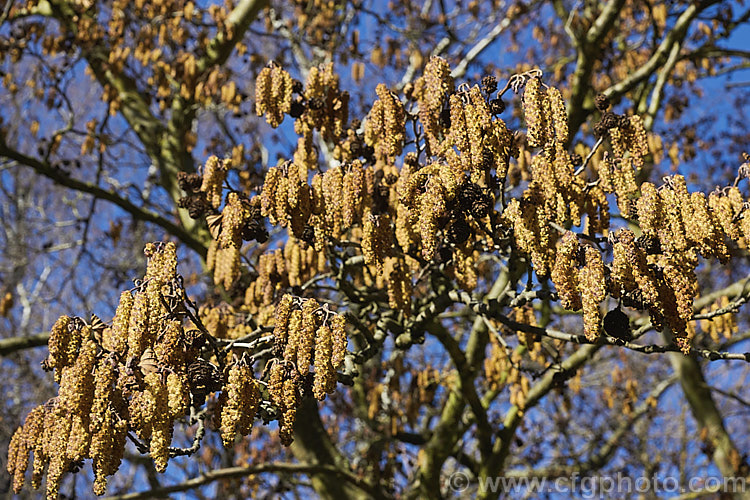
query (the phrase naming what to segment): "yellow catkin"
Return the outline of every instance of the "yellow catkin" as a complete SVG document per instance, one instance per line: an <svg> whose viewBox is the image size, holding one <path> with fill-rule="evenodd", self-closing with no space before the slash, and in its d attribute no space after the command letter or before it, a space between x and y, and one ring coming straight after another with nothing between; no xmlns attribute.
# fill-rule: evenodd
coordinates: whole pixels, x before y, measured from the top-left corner
<svg viewBox="0 0 750 500"><path fill-rule="evenodd" d="M599 336L601 329L601 324L602 318L600 306L600 302L606 298L606 288L603 262L599 251L591 247L587 246L585 250L585 264L579 273L579 281L581 289L584 326L584 333L588 339L592 341Z"/></svg>
<svg viewBox="0 0 750 500"><path fill-rule="evenodd" d="M432 57L425 67L423 76L416 81L414 92L419 105L419 118L432 151L437 151L442 133L442 127L440 123L440 113L447 101L447 97L454 88L454 84L450 68L446 61L439 57Z"/></svg>
<svg viewBox="0 0 750 500"><path fill-rule="evenodd" d="M218 208L221 204L223 185L226 178L228 167L231 163L231 160L220 161L216 156L209 157L204 166L202 184L200 190L206 194L209 201L214 208Z"/></svg>
<svg viewBox="0 0 750 500"><path fill-rule="evenodd" d="M332 342L333 341L331 329L326 325L322 325L316 332L314 359L314 367L313 394L316 399L323 401L328 393L332 392L335 387L336 377L336 373L331 362L332 351L333 347Z"/></svg>
<svg viewBox="0 0 750 500"><path fill-rule="evenodd" d="M369 214L365 219L363 223L362 251L366 264L376 266L378 272L382 272L383 264L384 260L390 252L392 243L393 235L391 227L390 218L387 214L377 215Z"/></svg>
<svg viewBox="0 0 750 500"><path fill-rule="evenodd" d="M267 67L262 69L256 80L256 112L258 116L265 115L266 121L274 128L278 127L284 119L284 114L290 111L292 99L292 79L288 72L275 65L272 67Z"/></svg>
<svg viewBox="0 0 750 500"><path fill-rule="evenodd" d="M128 290L121 293L119 304L112 322L112 327L106 330L103 336L102 348L124 355L127 350L127 340L128 332L127 332L130 315L134 302L133 296Z"/></svg>
<svg viewBox="0 0 750 500"><path fill-rule="evenodd" d="M562 145L566 144L568 140L568 127L567 114L564 101L561 93L559 89L550 86L547 91L551 109L551 118L555 133L555 138L556 142Z"/></svg>
<svg viewBox="0 0 750 500"><path fill-rule="evenodd" d="M715 257L725 264L730 258L729 251L725 243L721 227L709 211L709 205L704 193L695 192L690 195L690 201L683 206L682 215L687 237L693 244L697 246L701 254L706 258Z"/></svg>
<svg viewBox="0 0 750 500"><path fill-rule="evenodd" d="M70 317L66 316L61 316L55 323L51 329L48 345L49 354L45 364L51 369L55 369L55 379L59 384L61 373L63 368L72 364L75 358L75 355L80 345L81 339L80 333L76 330L72 328L72 321Z"/></svg>
<svg viewBox="0 0 750 500"><path fill-rule="evenodd" d="M644 182L640 187L641 195L636 204L638 216L639 224L644 233L655 237L663 223L663 212L661 199L655 186L648 182Z"/></svg>
<svg viewBox="0 0 750 500"><path fill-rule="evenodd" d="M708 204L711 209L713 218L722 229L725 235L734 241L738 241L741 236L740 227L735 219L736 215L740 213L743 202L742 195L735 186L728 191L727 195L715 192L710 193L708 199Z"/></svg>
<svg viewBox="0 0 750 500"><path fill-rule="evenodd" d="M428 180L425 193L420 198L420 207L418 228L422 244L422 256L426 259L431 260L437 251L438 233L437 221L442 217L446 210L446 204L444 187L437 178L432 178Z"/></svg>
<svg viewBox="0 0 750 500"><path fill-rule="evenodd" d="M255 83L255 101L256 112L258 116L262 116L272 104L272 68L268 67L264 67L259 73Z"/></svg>
<svg viewBox="0 0 750 500"><path fill-rule="evenodd" d="M330 320L330 325L332 336L332 348L331 363L334 369L338 369L342 364L344 360L348 343L345 327L346 323L344 316L340 315L334 315Z"/></svg>
<svg viewBox="0 0 750 500"><path fill-rule="evenodd" d="M688 246L682 215L682 208L684 204L689 203L689 195L688 195L684 177L678 175L671 178L667 186L659 192L662 203L664 219L660 226L664 228L660 233L661 244L674 253L684 253Z"/></svg>
<svg viewBox="0 0 750 500"><path fill-rule="evenodd" d="M543 146L546 141L546 118L544 115L544 102L546 93L539 78L531 78L525 85L523 97L523 105L524 117L527 127L527 140L529 145L533 147Z"/></svg>
<svg viewBox="0 0 750 500"><path fill-rule="evenodd" d="M368 119L365 124L364 139L367 144L374 147L376 158L384 159L397 156L401 153L405 136L405 111L403 105L396 95L389 90L386 85L381 83L376 88L376 93L379 99L374 104Z"/></svg>
<svg viewBox="0 0 750 500"><path fill-rule="evenodd" d="M358 221L361 216L364 181L364 170L358 165L350 167L343 177L342 184L343 191L342 206L342 222L344 227L348 228Z"/></svg>
<svg viewBox="0 0 750 500"><path fill-rule="evenodd" d="M322 185L325 204L325 219L328 235L338 239L343 223L343 175L341 167L331 167L323 174Z"/></svg>
<svg viewBox="0 0 750 500"><path fill-rule="evenodd" d="M571 232L566 232L558 245L555 263L551 273L551 278L556 287L559 299L562 307L569 310L579 310L582 306L581 297L578 280L578 253L580 248L577 236Z"/></svg>
<svg viewBox="0 0 750 500"><path fill-rule="evenodd" d="M106 491L107 477L115 472L119 466L124 446L119 446L118 429L111 408L113 400L113 388L116 378L115 368L116 364L115 358L109 357L101 361L96 368L95 377L95 387L94 400L91 411L91 431L92 435L90 453L93 460L93 468L95 475L94 490L97 495L103 495Z"/></svg>
<svg viewBox="0 0 750 500"><path fill-rule="evenodd" d="M384 265L384 275L386 279L389 302L389 307L400 311L406 316L410 315L411 309L412 284L405 262L397 257L386 257Z"/></svg>
<svg viewBox="0 0 750 500"><path fill-rule="evenodd" d="M220 424L220 431L223 443L227 448L232 445L237 435L244 436L248 435L251 429L260 400L260 393L252 371L251 367L243 363L235 363L229 370L226 392L226 399L221 409Z"/></svg>
<svg viewBox="0 0 750 500"><path fill-rule="evenodd" d="M624 256L630 267L632 276L638 287L642 295L645 304L653 305L658 302L659 297L657 280L648 266L646 253L635 244L635 235L629 230L623 229L617 232L618 243L615 244L617 253L624 252Z"/></svg>
<svg viewBox="0 0 750 500"><path fill-rule="evenodd" d="M281 408L283 405L283 389L284 373L285 371L284 366L280 363L276 363L272 365L269 376L267 388L273 404Z"/></svg>
<svg viewBox="0 0 750 500"><path fill-rule="evenodd" d="M618 206L621 214L626 217L630 217L632 200L638 191L632 159L628 158L624 158L615 162L615 166L613 174L613 180L614 188L617 198Z"/></svg>
<svg viewBox="0 0 750 500"><path fill-rule="evenodd" d="M309 299L302 305L302 311L301 330L299 336L297 355L297 368L300 373L304 374L308 373L312 358L315 340L315 336L318 326L318 320L317 313L320 307L318 303L315 299Z"/></svg>
<svg viewBox="0 0 750 500"><path fill-rule="evenodd" d="M284 359L294 365L297 365L297 354L300 342L302 331L302 324L303 314L301 310L294 310L291 314L289 322L287 341L284 352Z"/></svg>
<svg viewBox="0 0 750 500"><path fill-rule="evenodd" d="M454 94L449 97L450 107L450 113L451 123L449 137L448 136L446 147L453 145L460 151L465 154L470 153L470 142L468 134L468 126L464 111L464 106L458 94Z"/></svg>
<svg viewBox="0 0 750 500"><path fill-rule="evenodd" d="M169 455L169 445L171 444L173 424L169 411L169 397L168 388L158 373L154 372L145 375L144 379L147 387L145 394L149 402L150 410L146 416L151 428L151 436L149 444L149 451L157 471L164 472L167 467Z"/></svg>
<svg viewBox="0 0 750 500"><path fill-rule="evenodd" d="M279 434L282 445L289 446L293 440L293 431L298 403L297 387L293 380L287 378L283 383L283 397L284 407L280 424Z"/></svg>
<svg viewBox="0 0 750 500"><path fill-rule="evenodd" d="M288 294L285 294L276 306L274 314L274 344L279 351L287 342L289 323L292 311L292 307L294 299L292 295Z"/></svg>

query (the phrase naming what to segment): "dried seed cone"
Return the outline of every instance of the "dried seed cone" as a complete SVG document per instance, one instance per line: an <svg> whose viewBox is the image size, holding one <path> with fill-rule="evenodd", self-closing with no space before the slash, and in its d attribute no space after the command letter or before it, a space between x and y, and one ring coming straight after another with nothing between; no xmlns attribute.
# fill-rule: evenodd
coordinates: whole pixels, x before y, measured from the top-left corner
<svg viewBox="0 0 750 500"><path fill-rule="evenodd" d="M227 396L221 410L220 425L221 436L225 447L231 447L237 435L245 436L250 433L261 396L251 367L243 363L236 363L230 368L226 390Z"/></svg>
<svg viewBox="0 0 750 500"><path fill-rule="evenodd" d="M587 246L585 252L585 266L580 270L579 277L579 281L581 289L584 326L584 333L591 342L599 336L601 330L602 316L599 304L606 298L606 288L603 262L599 251L591 247Z"/></svg>

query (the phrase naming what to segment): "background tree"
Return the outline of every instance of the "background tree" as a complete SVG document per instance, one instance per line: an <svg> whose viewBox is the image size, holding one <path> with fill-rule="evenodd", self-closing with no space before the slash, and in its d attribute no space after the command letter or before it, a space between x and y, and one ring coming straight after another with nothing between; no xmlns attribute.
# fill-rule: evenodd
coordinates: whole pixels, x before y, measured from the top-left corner
<svg viewBox="0 0 750 500"><path fill-rule="evenodd" d="M748 477L747 323L738 311L747 298L746 160L739 155L747 133L742 75L749 9L733 2L390 2L243 2L220 5L186 2L7 1L0 18L3 87L0 138L3 244L0 303L4 384L1 437L9 457L2 486L8 491L24 482L24 462L33 449L31 469L45 465L47 493L101 494L117 465L104 450L124 450L107 491L128 499L188 490L196 497L318 494L325 497L451 496L449 475L465 472L478 496L498 496L475 482L488 477L566 477L572 475L676 476L685 488L690 477Z"/></svg>

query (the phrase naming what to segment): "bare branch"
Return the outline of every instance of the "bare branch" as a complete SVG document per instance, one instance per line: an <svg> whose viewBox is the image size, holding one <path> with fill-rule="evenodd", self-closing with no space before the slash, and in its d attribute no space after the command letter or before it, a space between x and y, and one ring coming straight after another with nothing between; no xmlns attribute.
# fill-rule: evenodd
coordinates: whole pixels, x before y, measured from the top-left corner
<svg viewBox="0 0 750 500"><path fill-rule="evenodd" d="M332 465L314 464L271 463L250 467L234 467L209 471L200 476L176 485L129 494L110 496L107 500L134 500L158 498L174 493L188 491L209 483L219 480L237 478L268 473L311 474L320 474L333 475L365 491L373 490L370 485L350 472L343 470Z"/></svg>
<svg viewBox="0 0 750 500"><path fill-rule="evenodd" d="M58 184L81 192L90 194L97 198L113 203L138 220L155 224L161 227L187 245L201 256L205 257L207 250L202 240L187 230L152 211L137 205L122 197L117 193L100 187L96 185L75 179L63 171L45 162L41 161L9 148L4 142L0 140L0 156L14 160L23 165L31 168L40 174L54 181Z"/></svg>

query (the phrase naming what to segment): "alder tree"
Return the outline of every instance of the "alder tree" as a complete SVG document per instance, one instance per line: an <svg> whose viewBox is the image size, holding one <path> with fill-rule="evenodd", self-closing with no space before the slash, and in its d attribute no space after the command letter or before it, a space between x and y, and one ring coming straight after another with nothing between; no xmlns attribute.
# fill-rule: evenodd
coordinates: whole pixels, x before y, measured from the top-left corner
<svg viewBox="0 0 750 500"><path fill-rule="evenodd" d="M488 477L678 476L684 489L690 477L750 478L747 380L750 358L743 305L750 297L750 157L741 149L748 136L743 83L733 80L750 60L738 41L750 18L750 8L731 2L456 2L231 1L206 5L185 1L8 0L0 18L1 77L0 168L4 253L0 261L0 363L7 374L0 436L6 455L0 489L31 497L111 495L115 498L151 498L182 492L218 497L431 498L503 496L481 486ZM468 479L467 490L452 490L451 475L458 472ZM710 104L718 85L728 91L722 105Z"/></svg>

